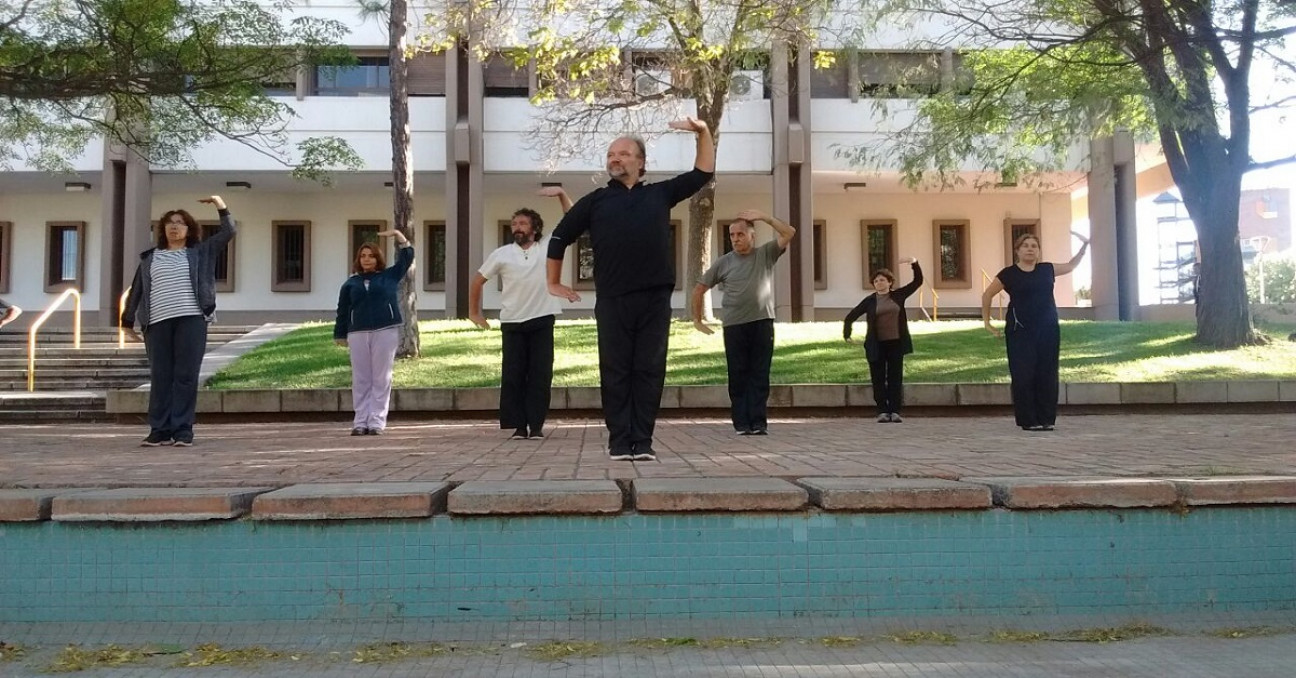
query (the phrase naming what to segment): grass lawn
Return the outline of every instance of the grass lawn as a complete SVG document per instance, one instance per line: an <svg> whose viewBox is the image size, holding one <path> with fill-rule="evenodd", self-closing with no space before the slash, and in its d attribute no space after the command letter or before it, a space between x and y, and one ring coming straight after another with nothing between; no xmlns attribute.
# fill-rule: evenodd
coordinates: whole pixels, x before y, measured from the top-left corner
<svg viewBox="0 0 1296 678"><path fill-rule="evenodd" d="M1192 342L1193 326L1185 323L1131 323L1068 321L1062 324L1061 380L1065 382L1125 382L1238 379L1296 379L1296 343L1284 339L1291 328L1271 328L1276 340L1267 346L1224 351L1203 348ZM250 352L213 378L208 386L219 389L350 387L350 371L346 349L335 346L331 339L332 324L310 324ZM498 330L480 331L465 320L420 322L423 357L396 363L394 382L399 387L482 387L499 385L501 340ZM979 321L911 322L916 352L906 359L906 382L1006 382L1008 378L1003 342L984 332ZM869 376L861 345L842 342L840 322L777 324L772 379L774 383L868 383ZM726 380L721 333L709 336L696 332L689 323L675 322L672 326L667 383L676 385L723 384ZM596 332L593 320L560 321L556 330L555 386L592 386L598 384ZM856 325L857 336L863 337L864 323Z"/></svg>

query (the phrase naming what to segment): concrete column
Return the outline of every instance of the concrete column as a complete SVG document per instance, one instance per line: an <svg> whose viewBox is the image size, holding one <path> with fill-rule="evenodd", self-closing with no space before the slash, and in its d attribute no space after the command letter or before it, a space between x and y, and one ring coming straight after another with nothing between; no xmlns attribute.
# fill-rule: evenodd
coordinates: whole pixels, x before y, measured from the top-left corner
<svg viewBox="0 0 1296 678"><path fill-rule="evenodd" d="M483 181L483 148L482 144L484 83L482 63L465 47L447 50L446 81L447 142L446 183L446 257L445 318L467 317L469 278L482 257Z"/></svg>
<svg viewBox="0 0 1296 678"><path fill-rule="evenodd" d="M814 320L813 251L813 194L810 158L810 78L812 63L809 48L800 47L794 62L786 44L774 44L771 53L773 128L773 207L775 216L785 219L799 230L786 256L789 265L777 267L775 281L776 317L779 321Z"/></svg>
<svg viewBox="0 0 1296 678"><path fill-rule="evenodd" d="M1090 168L1088 174L1088 208L1090 223L1092 278L1092 301L1095 320L1116 320L1120 318L1119 287L1116 257L1117 245L1115 183L1115 168L1113 162L1113 146L1111 138L1090 140Z"/></svg>
<svg viewBox="0 0 1296 678"><path fill-rule="evenodd" d="M1132 135L1121 130L1113 137L1114 185L1114 195L1119 316L1121 320L1132 321L1140 320L1137 216L1137 171L1135 163L1135 147Z"/></svg>
<svg viewBox="0 0 1296 678"><path fill-rule="evenodd" d="M152 221L156 218L152 213L151 168L139 155L112 144L106 146L102 173L101 208L102 237L98 303L100 309L94 321L101 326L115 326L117 322L120 297L130 285L139 262L139 254L153 245Z"/></svg>

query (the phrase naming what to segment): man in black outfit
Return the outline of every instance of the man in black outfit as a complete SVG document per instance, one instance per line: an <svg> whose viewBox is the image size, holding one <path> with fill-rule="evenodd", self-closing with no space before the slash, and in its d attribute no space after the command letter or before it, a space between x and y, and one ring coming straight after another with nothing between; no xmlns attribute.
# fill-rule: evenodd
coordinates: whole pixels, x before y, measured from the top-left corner
<svg viewBox="0 0 1296 678"><path fill-rule="evenodd" d="M652 439L664 385L675 259L671 246L670 209L697 192L714 177L715 143L707 125L694 117L670 123L671 128L695 133L697 140L695 169L662 182L649 184L642 181L646 162L643 142L631 136L613 141L607 152L608 185L581 198L564 217L552 234L548 252L547 275L549 293L573 302L581 297L559 281L565 249L588 230L595 258L596 310L602 405L609 434L609 454L616 460L647 461L656 459Z"/></svg>

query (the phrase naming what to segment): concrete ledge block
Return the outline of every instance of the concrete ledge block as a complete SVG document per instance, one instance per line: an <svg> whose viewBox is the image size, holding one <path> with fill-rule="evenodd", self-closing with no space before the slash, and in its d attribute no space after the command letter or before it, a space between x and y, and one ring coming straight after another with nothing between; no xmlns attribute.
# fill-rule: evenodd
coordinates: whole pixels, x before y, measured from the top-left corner
<svg viewBox="0 0 1296 678"><path fill-rule="evenodd" d="M970 510L991 508L993 504L990 488L984 485L930 478L856 477L817 477L799 479L798 483L808 489L811 503L829 511L892 511L965 509Z"/></svg>
<svg viewBox="0 0 1296 678"><path fill-rule="evenodd" d="M1283 402L1291 402L1296 401L1296 381L1283 381L1279 383L1279 400Z"/></svg>
<svg viewBox="0 0 1296 678"><path fill-rule="evenodd" d="M957 390L955 384L905 384L903 388L905 406L950 406L957 405Z"/></svg>
<svg viewBox="0 0 1296 678"><path fill-rule="evenodd" d="M111 390L106 393L105 411L110 414L126 414L147 413L148 409L149 395L149 390ZM201 398L203 391L200 390L199 394Z"/></svg>
<svg viewBox="0 0 1296 678"><path fill-rule="evenodd" d="M1177 502L1178 495L1174 484L1166 480L1138 478L1084 477L994 477L990 478L963 478L961 482L982 484L990 487L996 505L1014 509L1102 508L1120 508L1169 506Z"/></svg>
<svg viewBox="0 0 1296 678"><path fill-rule="evenodd" d="M57 489L0 489L0 522L32 522L49 520L53 498L61 494L73 493L80 490L62 490Z"/></svg>
<svg viewBox="0 0 1296 678"><path fill-rule="evenodd" d="M1170 479L1177 488L1186 505L1254 504L1268 503L1296 504L1296 476L1231 476L1225 477Z"/></svg>
<svg viewBox="0 0 1296 678"><path fill-rule="evenodd" d="M223 411L223 392L214 390L200 389L197 394L196 409L196 413L219 413Z"/></svg>
<svg viewBox="0 0 1296 678"><path fill-rule="evenodd" d="M677 409L680 407L681 393L682 386L664 386L660 404L661 409Z"/></svg>
<svg viewBox="0 0 1296 678"><path fill-rule="evenodd" d="M846 406L847 400L845 385L839 384L798 384L792 386L792 398L794 407L816 407L833 408Z"/></svg>
<svg viewBox="0 0 1296 678"><path fill-rule="evenodd" d="M460 388L454 390L454 409L460 411L498 411L500 399L500 389L496 387L487 387L485 388Z"/></svg>
<svg viewBox="0 0 1296 678"><path fill-rule="evenodd" d="M281 400L281 390L232 390L222 392L222 411L226 413L276 413L282 411Z"/></svg>
<svg viewBox="0 0 1296 678"><path fill-rule="evenodd" d="M1121 405L1121 383L1067 383L1062 390L1061 396L1067 405Z"/></svg>
<svg viewBox="0 0 1296 678"><path fill-rule="evenodd" d="M550 410L564 409L568 398L568 387L551 387Z"/></svg>
<svg viewBox="0 0 1296 678"><path fill-rule="evenodd" d="M696 386L680 386L680 407L685 409L702 408L729 408L731 404L729 400L727 386L723 385L700 385Z"/></svg>
<svg viewBox="0 0 1296 678"><path fill-rule="evenodd" d="M1219 381L1203 381L1193 382L1179 382L1175 383L1176 403L1221 403L1228 402L1228 387L1227 382Z"/></svg>
<svg viewBox="0 0 1296 678"><path fill-rule="evenodd" d="M1009 384L995 383L978 384L964 383L956 386L958 405L971 406L1012 405L1011 388Z"/></svg>
<svg viewBox="0 0 1296 678"><path fill-rule="evenodd" d="M274 488L127 488L79 492L54 497L51 509L51 518L56 521L144 522L165 521L198 521L232 519L241 516L249 510L255 496L268 492Z"/></svg>
<svg viewBox="0 0 1296 678"><path fill-rule="evenodd" d="M580 410L597 410L602 408L601 393L599 387L567 387L567 409Z"/></svg>
<svg viewBox="0 0 1296 678"><path fill-rule="evenodd" d="M410 389L395 389L394 394L395 410L404 412L415 411L428 411L437 412L450 411L454 409L454 389L432 388L412 388ZM345 410L349 411L353 410L351 397L341 398L341 407Z"/></svg>
<svg viewBox="0 0 1296 678"><path fill-rule="evenodd" d="M253 502L251 517L264 520L318 520L384 518L422 518L444 511L450 484L445 482L394 482L390 483L340 483L295 485L256 496Z"/></svg>
<svg viewBox="0 0 1296 678"><path fill-rule="evenodd" d="M1274 402L1279 400L1279 381L1228 381L1227 387L1228 402L1233 403L1258 402Z"/></svg>
<svg viewBox="0 0 1296 678"><path fill-rule="evenodd" d="M759 477L734 478L638 479L633 481L633 494L636 510L643 512L731 511L795 511L804 508L809 497L806 489L777 478Z"/></svg>
<svg viewBox="0 0 1296 678"><path fill-rule="evenodd" d="M769 398L767 403L769 407L789 407L793 406L793 390L791 386L787 385L771 385Z"/></svg>
<svg viewBox="0 0 1296 678"><path fill-rule="evenodd" d="M536 480L532 481L469 481L450 491L447 504L448 513L460 515L541 514L597 514L618 513L622 510L623 498L620 488L611 480Z"/></svg>
<svg viewBox="0 0 1296 678"><path fill-rule="evenodd" d="M281 395L281 411L286 412L334 412L339 411L340 403L340 395L338 390L332 389L292 389L283 391Z"/></svg>
<svg viewBox="0 0 1296 678"><path fill-rule="evenodd" d="M1175 383L1153 383L1120 383L1121 404L1171 404L1175 402Z"/></svg>
<svg viewBox="0 0 1296 678"><path fill-rule="evenodd" d="M847 403L848 407L871 407L875 405L872 386L871 385L855 384L847 384Z"/></svg>

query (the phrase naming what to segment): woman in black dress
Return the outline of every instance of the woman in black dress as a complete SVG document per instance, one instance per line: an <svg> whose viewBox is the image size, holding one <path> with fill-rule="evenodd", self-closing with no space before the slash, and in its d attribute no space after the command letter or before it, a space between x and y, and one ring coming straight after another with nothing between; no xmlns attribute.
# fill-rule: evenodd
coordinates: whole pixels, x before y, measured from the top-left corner
<svg viewBox="0 0 1296 678"><path fill-rule="evenodd" d="M1052 431L1055 425L1059 388L1059 363L1060 341L1059 317L1054 297L1055 277L1071 273L1082 259L1089 244L1087 238L1077 235L1083 245L1068 263L1060 264L1039 261L1041 252L1038 236L1023 233L1014 244L1017 263L1002 269L983 294L982 313L985 329L997 337L1001 333L991 325L990 312L992 298L1002 291L1007 291L1010 300L1005 321L1006 346L1011 380L1011 390L1016 422L1025 431Z"/></svg>
<svg viewBox="0 0 1296 678"><path fill-rule="evenodd" d="M912 265L913 280L903 287L893 288L895 277L888 269L879 269L873 273L872 282L876 292L863 299L844 319L843 338L850 343L853 323L862 316L868 321L864 347L869 365L878 423L898 423L902 421L901 412L903 387L903 360L905 355L913 352L913 346L908 327L904 303L923 283L923 275L917 260L912 258L902 262Z"/></svg>

